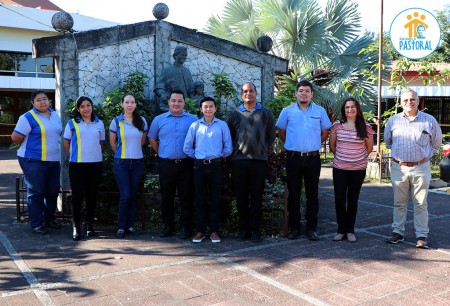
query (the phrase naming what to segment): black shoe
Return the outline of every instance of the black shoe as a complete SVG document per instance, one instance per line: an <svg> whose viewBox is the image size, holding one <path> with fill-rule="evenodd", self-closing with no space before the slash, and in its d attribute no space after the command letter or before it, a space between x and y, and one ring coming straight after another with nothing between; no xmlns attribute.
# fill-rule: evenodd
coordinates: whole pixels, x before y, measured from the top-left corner
<svg viewBox="0 0 450 306"><path fill-rule="evenodd" d="M292 230L289 234L287 238L291 240L295 240L299 238L300 234L299 230Z"/></svg>
<svg viewBox="0 0 450 306"><path fill-rule="evenodd" d="M191 237L191 232L190 230L186 228L182 228L180 234L180 238L183 239L190 239Z"/></svg>
<svg viewBox="0 0 450 306"><path fill-rule="evenodd" d="M48 230L43 226L38 226L40 227L36 227L32 229L34 233L42 235L44 235L48 234Z"/></svg>
<svg viewBox="0 0 450 306"><path fill-rule="evenodd" d="M316 232L312 230L308 230L307 234L307 238L312 241L316 241L319 240L319 237Z"/></svg>
<svg viewBox="0 0 450 306"><path fill-rule="evenodd" d="M404 241L404 237L400 234L396 233L392 233L392 235L385 240L386 243L393 244L397 244L399 242Z"/></svg>
<svg viewBox="0 0 450 306"><path fill-rule="evenodd" d="M73 227L73 237L72 237L74 241L77 241L81 239L81 231L80 227Z"/></svg>
<svg viewBox="0 0 450 306"><path fill-rule="evenodd" d="M240 231L240 232L237 239L238 241L242 242L250 239L250 234L246 231Z"/></svg>
<svg viewBox="0 0 450 306"><path fill-rule="evenodd" d="M123 229L119 229L116 234L116 237L120 238L124 238L125 236L125 231Z"/></svg>
<svg viewBox="0 0 450 306"><path fill-rule="evenodd" d="M55 221L49 221L51 222L46 222L46 227L53 229L61 229L62 227L63 226Z"/></svg>
<svg viewBox="0 0 450 306"><path fill-rule="evenodd" d="M137 235L135 236L140 235L140 231L134 228L129 228L125 230L125 231L126 234Z"/></svg>
<svg viewBox="0 0 450 306"><path fill-rule="evenodd" d="M95 236L95 232L93 227L92 222L87 221L85 224L86 230L86 236Z"/></svg>
<svg viewBox="0 0 450 306"><path fill-rule="evenodd" d="M261 235L259 231L253 231L251 234L251 241L255 243L261 242Z"/></svg>

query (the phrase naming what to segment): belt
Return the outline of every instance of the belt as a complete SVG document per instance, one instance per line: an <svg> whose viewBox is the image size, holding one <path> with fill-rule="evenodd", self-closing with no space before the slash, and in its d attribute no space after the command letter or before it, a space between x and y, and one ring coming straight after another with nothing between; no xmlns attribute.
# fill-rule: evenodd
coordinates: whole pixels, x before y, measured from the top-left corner
<svg viewBox="0 0 450 306"><path fill-rule="evenodd" d="M216 158L212 159L197 159L194 161L199 162L205 164L219 163L223 162L223 158Z"/></svg>
<svg viewBox="0 0 450 306"><path fill-rule="evenodd" d="M182 163L182 162L186 161L191 160L190 158L178 159L161 158L160 158L160 160L171 162L172 162L176 164Z"/></svg>
<svg viewBox="0 0 450 306"><path fill-rule="evenodd" d="M395 159L391 159L396 163L397 163L402 166L411 167L419 165L425 163L429 161L429 158L425 158L420 161L414 162L402 162Z"/></svg>
<svg viewBox="0 0 450 306"><path fill-rule="evenodd" d="M319 154L319 151L304 152L292 151L287 150L287 153L292 154L292 156L314 156Z"/></svg>

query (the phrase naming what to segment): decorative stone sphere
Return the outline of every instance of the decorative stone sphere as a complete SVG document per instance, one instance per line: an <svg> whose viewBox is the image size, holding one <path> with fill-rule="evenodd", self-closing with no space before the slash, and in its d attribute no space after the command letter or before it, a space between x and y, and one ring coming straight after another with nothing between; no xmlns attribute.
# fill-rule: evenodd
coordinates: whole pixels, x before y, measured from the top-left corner
<svg viewBox="0 0 450 306"><path fill-rule="evenodd" d="M166 19L169 14L169 7L164 3L158 3L153 7L153 11L152 12L155 18L159 20Z"/></svg>
<svg viewBox="0 0 450 306"><path fill-rule="evenodd" d="M257 39L257 47L260 51L265 52L266 52L270 51L273 45L273 41L269 36L265 35L260 37Z"/></svg>
<svg viewBox="0 0 450 306"><path fill-rule="evenodd" d="M74 21L72 17L69 13L65 12L57 12L52 16L51 23L53 27L56 31L64 33L65 32L71 31L74 24Z"/></svg>

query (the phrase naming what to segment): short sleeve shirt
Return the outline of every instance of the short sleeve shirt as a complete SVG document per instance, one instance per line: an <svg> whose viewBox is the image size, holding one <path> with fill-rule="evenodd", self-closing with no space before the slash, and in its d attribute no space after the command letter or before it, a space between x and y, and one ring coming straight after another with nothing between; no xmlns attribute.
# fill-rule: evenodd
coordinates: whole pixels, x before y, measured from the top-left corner
<svg viewBox="0 0 450 306"><path fill-rule="evenodd" d="M34 108L20 116L15 128L14 132L24 137L25 137L17 153L18 156L28 158L45 161L60 161L60 138L62 130L62 124L60 118L56 112L49 108L50 114L50 118L48 118L37 110Z"/></svg>
<svg viewBox="0 0 450 306"><path fill-rule="evenodd" d="M178 116L173 115L170 111L159 115L152 121L149 132L148 137L155 140L159 141L158 154L160 158L177 159L189 158L187 154L183 152L184 141L189 128L193 122L197 121L197 117L184 111Z"/></svg>
<svg viewBox="0 0 450 306"><path fill-rule="evenodd" d="M102 162L102 151L100 143L105 141L105 130L103 122L96 117L93 122L87 123L80 119L80 122L77 123L75 119L69 120L65 128L64 135L64 139L70 141L70 154L69 161L79 163Z"/></svg>
<svg viewBox="0 0 450 306"><path fill-rule="evenodd" d="M115 158L124 159L139 159L143 158L142 144L141 144L143 133L147 133L148 127L145 118L141 117L141 118L144 123L144 131L139 131L132 123L125 120L123 114L122 114L117 117L113 119L108 130L112 133L116 133L117 137L118 144L116 152L114 156Z"/></svg>
<svg viewBox="0 0 450 306"><path fill-rule="evenodd" d="M337 122L333 124L332 130L336 135L336 153L333 162L333 167L345 170L362 170L366 169L368 161L368 154L365 139L358 138L356 129L349 129L343 126L338 120ZM366 124L367 137L373 137L374 132L370 125Z"/></svg>
<svg viewBox="0 0 450 306"><path fill-rule="evenodd" d="M284 108L281 113L276 124L278 128L286 131L285 149L291 151L304 152L308 152L320 150L322 144L321 135L321 131L329 129L331 127L331 123L323 107L311 102L307 109L305 111L300 108L296 102Z"/></svg>

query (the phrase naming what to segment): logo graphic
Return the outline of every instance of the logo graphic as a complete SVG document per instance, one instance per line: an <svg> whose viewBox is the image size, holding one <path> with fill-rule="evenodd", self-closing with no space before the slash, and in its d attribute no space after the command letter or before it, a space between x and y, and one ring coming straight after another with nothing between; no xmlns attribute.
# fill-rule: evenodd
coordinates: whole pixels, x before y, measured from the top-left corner
<svg viewBox="0 0 450 306"><path fill-rule="evenodd" d="M441 37L441 31L439 23L434 15L424 9L418 8L411 8L403 11L396 16L391 24L390 33L391 42L395 49L402 55L411 59L421 59L431 54L439 45Z"/></svg>

